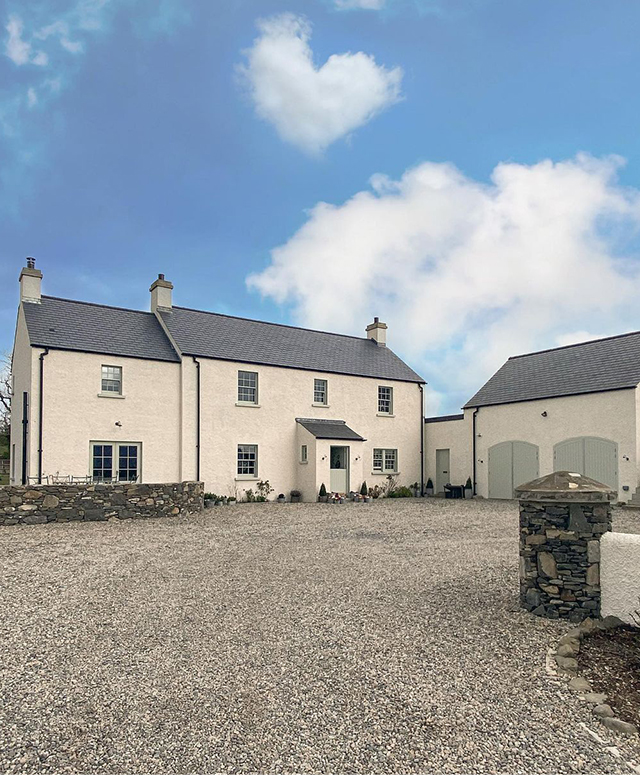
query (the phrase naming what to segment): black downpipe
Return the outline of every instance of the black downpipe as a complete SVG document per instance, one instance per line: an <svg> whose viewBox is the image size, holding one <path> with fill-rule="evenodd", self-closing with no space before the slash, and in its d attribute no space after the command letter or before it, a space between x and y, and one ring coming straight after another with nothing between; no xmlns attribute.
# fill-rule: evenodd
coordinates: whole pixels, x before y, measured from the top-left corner
<svg viewBox="0 0 640 775"><path fill-rule="evenodd" d="M477 496L477 483L476 478L477 474L476 443L476 417L479 412L479 407L474 409L472 417L472 431L473 435L472 442L473 468L473 494Z"/></svg>
<svg viewBox="0 0 640 775"><path fill-rule="evenodd" d="M200 363L196 357L192 356L197 369L196 403L196 481L200 481L200 467L201 463L200 440L201 408L201 388Z"/></svg>
<svg viewBox="0 0 640 775"><path fill-rule="evenodd" d="M420 461L421 465L420 470L420 496L424 498L424 433L425 435L424 426L424 392L423 385L419 383L420 395Z"/></svg>
<svg viewBox="0 0 640 775"><path fill-rule="evenodd" d="M29 421L28 417L29 411L29 396L27 392L23 392L22 425L22 462L21 481L22 485L26 485L27 481L27 451L28 429L28 425Z"/></svg>
<svg viewBox="0 0 640 775"><path fill-rule="evenodd" d="M43 393L44 371L44 359L49 352L49 348L45 348L39 357L40 364L39 369L39 429L38 470L38 483L42 484L43 440Z"/></svg>

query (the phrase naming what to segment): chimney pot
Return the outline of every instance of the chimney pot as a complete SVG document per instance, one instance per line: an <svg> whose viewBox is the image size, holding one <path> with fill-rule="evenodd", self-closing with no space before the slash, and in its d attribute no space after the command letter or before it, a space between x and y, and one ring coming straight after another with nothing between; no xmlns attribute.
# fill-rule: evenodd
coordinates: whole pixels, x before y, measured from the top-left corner
<svg viewBox="0 0 640 775"><path fill-rule="evenodd" d="M165 275L161 273L158 274L158 279L163 280L165 279Z"/></svg>
<svg viewBox="0 0 640 775"><path fill-rule="evenodd" d="M27 257L26 259L27 263L27 268L34 269L35 267L35 258L31 257Z"/></svg>

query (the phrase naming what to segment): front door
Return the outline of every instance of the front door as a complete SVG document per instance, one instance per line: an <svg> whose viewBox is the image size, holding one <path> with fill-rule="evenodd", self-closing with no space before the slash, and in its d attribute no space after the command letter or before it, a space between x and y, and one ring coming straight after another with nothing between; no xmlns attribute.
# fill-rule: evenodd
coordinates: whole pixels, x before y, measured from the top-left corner
<svg viewBox="0 0 640 775"><path fill-rule="evenodd" d="M348 469L349 459L349 446L332 446L330 449L330 488L332 492L343 493L347 494L349 486L349 473Z"/></svg>
<svg viewBox="0 0 640 775"><path fill-rule="evenodd" d="M436 449L436 494L444 493L446 484L450 483L450 449Z"/></svg>

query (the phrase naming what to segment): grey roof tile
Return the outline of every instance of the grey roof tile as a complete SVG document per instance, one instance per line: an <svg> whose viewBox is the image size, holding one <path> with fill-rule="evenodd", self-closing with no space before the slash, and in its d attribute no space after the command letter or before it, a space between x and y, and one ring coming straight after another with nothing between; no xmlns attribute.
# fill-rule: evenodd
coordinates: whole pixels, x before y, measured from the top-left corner
<svg viewBox="0 0 640 775"><path fill-rule="evenodd" d="M172 313L162 313L166 325L177 345L184 354L263 365L268 365L421 383L425 381L387 347L381 347L369 339L354 337L182 308L174 307Z"/></svg>
<svg viewBox="0 0 640 775"><path fill-rule="evenodd" d="M351 440L362 441L366 441L363 437L346 425L345 421L339 420L320 419L310 418L296 418L296 422L298 422L314 436L319 439Z"/></svg>
<svg viewBox="0 0 640 775"><path fill-rule="evenodd" d="M35 346L157 360L179 362L179 358L158 321L152 313L43 296L40 304L27 303L23 305L31 344Z"/></svg>
<svg viewBox="0 0 640 775"><path fill-rule="evenodd" d="M500 404L613 390L634 387L640 383L640 331L579 344L512 357L491 378L466 404L465 408Z"/></svg>

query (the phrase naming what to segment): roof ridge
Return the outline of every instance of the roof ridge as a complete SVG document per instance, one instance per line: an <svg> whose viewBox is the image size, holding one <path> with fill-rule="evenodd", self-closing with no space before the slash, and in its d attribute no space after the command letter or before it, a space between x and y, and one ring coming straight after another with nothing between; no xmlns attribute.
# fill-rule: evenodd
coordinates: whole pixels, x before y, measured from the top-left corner
<svg viewBox="0 0 640 775"><path fill-rule="evenodd" d="M631 331L626 333L598 338L552 348L548 348L537 351L511 356L508 359L508 361L545 353L584 346L590 344L624 338L626 337L640 334L640 331Z"/></svg>
<svg viewBox="0 0 640 775"><path fill-rule="evenodd" d="M301 423L310 422L315 423L338 424L342 424L346 425L346 421L342 420L321 418L295 418L297 422Z"/></svg>
<svg viewBox="0 0 640 775"><path fill-rule="evenodd" d="M80 304L88 306L111 309L136 313L155 317L151 311L139 310L117 306L79 300L46 295L42 295L42 298L76 304Z"/></svg>
<svg viewBox="0 0 640 775"><path fill-rule="evenodd" d="M249 322L259 323L261 324L311 332L326 335L354 339L360 341L373 341L366 337L362 337L334 332L275 322L262 320L229 314L191 308L174 305L172 309L179 309L186 311L199 313ZM395 355L394 350L387 349Z"/></svg>

